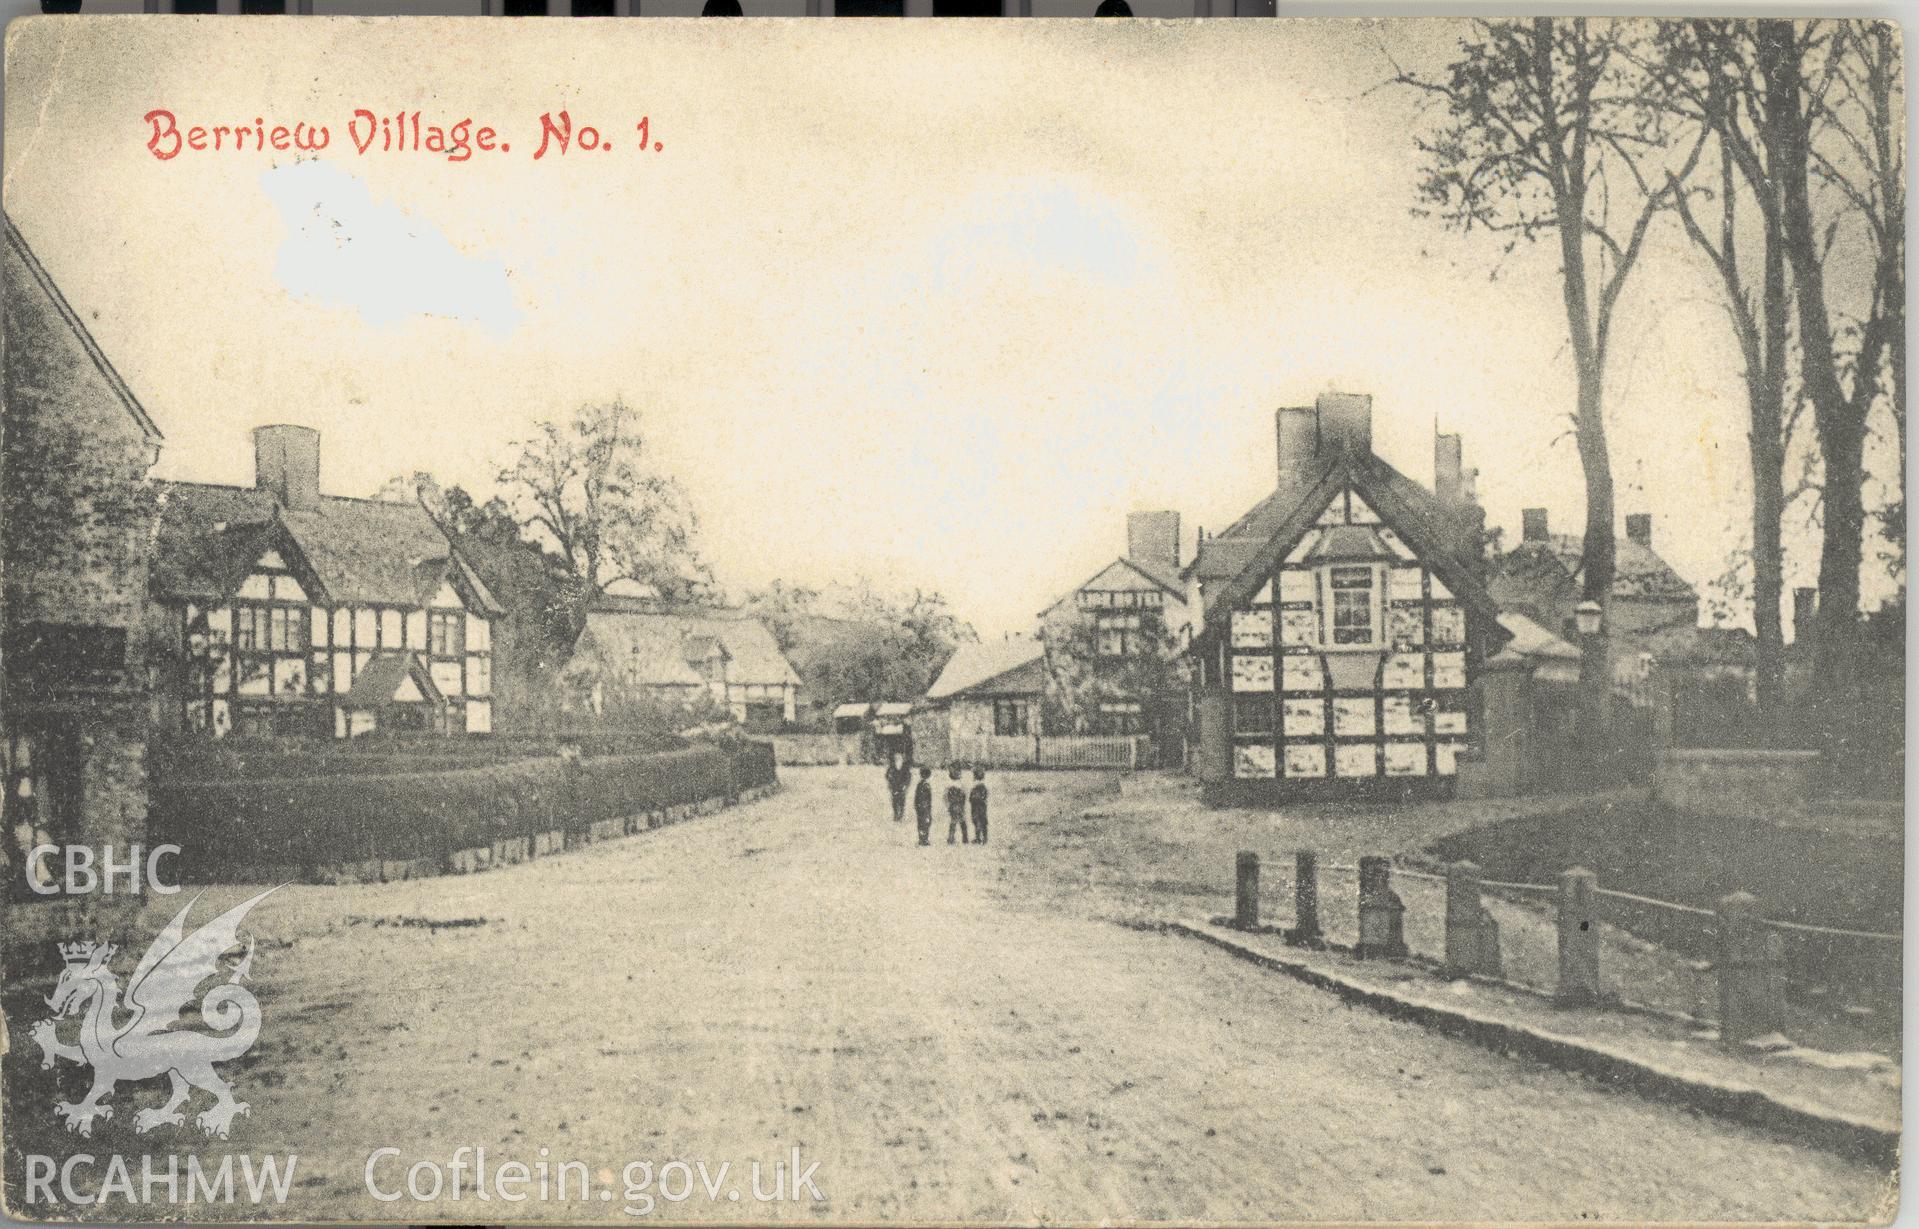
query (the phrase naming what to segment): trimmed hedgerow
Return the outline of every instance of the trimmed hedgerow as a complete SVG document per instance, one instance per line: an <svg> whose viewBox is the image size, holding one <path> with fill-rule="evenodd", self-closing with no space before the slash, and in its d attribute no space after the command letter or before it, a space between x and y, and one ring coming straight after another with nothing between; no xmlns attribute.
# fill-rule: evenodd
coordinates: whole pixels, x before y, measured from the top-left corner
<svg viewBox="0 0 1919 1229"><path fill-rule="evenodd" d="M187 870L198 878L217 878L222 869L273 863L316 867L375 859L404 860L434 857L544 831L581 829L594 822L736 795L775 779L770 745L763 743L734 741L650 754L577 759L554 756L445 771L353 774L337 771L298 776L181 780L155 784L150 824L155 840L179 844Z"/></svg>

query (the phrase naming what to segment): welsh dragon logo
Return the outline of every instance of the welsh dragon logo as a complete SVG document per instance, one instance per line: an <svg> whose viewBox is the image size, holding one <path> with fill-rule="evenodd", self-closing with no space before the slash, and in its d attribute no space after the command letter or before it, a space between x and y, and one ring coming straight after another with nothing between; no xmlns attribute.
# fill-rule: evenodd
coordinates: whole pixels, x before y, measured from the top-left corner
<svg viewBox="0 0 1919 1229"><path fill-rule="evenodd" d="M148 1080L165 1073L171 1081L171 1094L164 1106L140 1110L133 1118L136 1132L185 1123L182 1108L196 1088L214 1094L216 1103L196 1116L196 1124L210 1137L227 1138L234 1117L249 1112L249 1105L234 1098L231 1085L216 1073L215 1064L241 1057L256 1042L261 1022L260 1004L241 983L249 973L253 951L251 939L238 963L228 965L222 958L240 944L239 927L246 914L274 889L269 888L187 935L185 922L198 896L181 909L141 958L128 981L123 1005L119 979L108 966L116 947L88 942L58 945L66 964L47 1002L54 1014L35 1025L30 1034L43 1050L43 1070L63 1059L90 1066L94 1075L90 1091L79 1103L61 1102L55 1108L69 1130L91 1137L94 1120L111 1120L114 1110L103 1102L121 1082ZM174 1027L198 995L198 1014L212 1033ZM77 1045L60 1041L57 1030L61 1020L80 1016ZM200 995L199 986L215 977L224 979Z"/></svg>

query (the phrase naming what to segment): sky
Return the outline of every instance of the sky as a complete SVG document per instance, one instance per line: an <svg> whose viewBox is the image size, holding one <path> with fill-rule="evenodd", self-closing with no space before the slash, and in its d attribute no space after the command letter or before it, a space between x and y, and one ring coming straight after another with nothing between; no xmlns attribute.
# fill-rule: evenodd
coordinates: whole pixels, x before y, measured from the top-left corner
<svg viewBox="0 0 1919 1229"><path fill-rule="evenodd" d="M4 206L166 436L160 476L247 484L253 425L297 421L322 432L322 489L357 496L416 470L484 494L534 423L617 397L640 409L657 463L680 479L700 517L700 545L726 588L871 580L886 588L940 590L985 636L1026 630L1039 610L1121 553L1129 508L1178 509L1187 533L1223 527L1273 487L1273 411L1332 389L1373 394L1377 451L1418 481L1430 482L1433 430L1461 431L1490 521L1516 539L1521 507L1546 507L1556 531L1583 524L1583 488L1567 425L1574 392L1555 259L1413 217L1419 98L1382 85L1393 64L1438 69L1454 54L1461 26L1439 21L994 22L128 20L14 23L7 42ZM1740 367L1706 276L1675 228L1657 230L1618 321L1607 411L1621 512L1652 512L1657 549L1699 585L1723 572L1749 515ZM346 123L358 109L494 127L508 148L453 162L432 152L356 151ZM190 125L326 124L327 150L187 149L165 161L149 150L157 108ZM543 115L567 111L572 147L535 160ZM1788 583L1811 584L1816 544L1795 534ZM584 149L582 125L596 126L609 149Z"/></svg>

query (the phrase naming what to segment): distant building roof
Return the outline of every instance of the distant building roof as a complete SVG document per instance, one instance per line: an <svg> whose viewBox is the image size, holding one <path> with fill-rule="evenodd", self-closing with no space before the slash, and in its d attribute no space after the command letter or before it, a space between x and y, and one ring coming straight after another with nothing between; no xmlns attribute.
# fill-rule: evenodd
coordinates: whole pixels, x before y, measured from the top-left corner
<svg viewBox="0 0 1919 1229"><path fill-rule="evenodd" d="M1579 649L1562 638L1552 633L1526 615L1515 611L1502 611L1498 616L1499 623L1512 636L1499 655L1511 654L1521 657L1547 658L1576 661L1582 656Z"/></svg>
<svg viewBox="0 0 1919 1229"><path fill-rule="evenodd" d="M727 682L741 685L798 686L801 681L781 651L770 630L758 619L735 609L679 606L664 609L606 602L588 613L580 651L597 654L602 665L629 681L644 685L699 685L708 681L694 666L718 650L728 657Z"/></svg>
<svg viewBox="0 0 1919 1229"><path fill-rule="evenodd" d="M927 700L946 700L974 690L989 690L988 684L1017 682L1019 691L1038 691L1037 680L1007 680L1007 676L1039 662L1043 656L1043 647L1039 641L1028 637L1010 637L1005 639L960 645L927 692Z"/></svg>
<svg viewBox="0 0 1919 1229"><path fill-rule="evenodd" d="M1649 546L1624 535L1616 537L1615 570L1612 595L1617 598L1696 600L1698 591ZM1516 564L1529 558L1550 557L1576 582L1583 574L1583 536L1551 533L1546 540L1520 541L1506 557ZM1510 565L1502 561L1501 570Z"/></svg>
<svg viewBox="0 0 1919 1229"><path fill-rule="evenodd" d="M163 480L156 484L161 511L153 564L153 586L159 596L182 599L217 600L230 596L268 546L291 545L324 592L318 596L333 604L424 606L443 582L450 581L487 614L502 613L489 590L459 555L435 521L416 503L355 499L322 495L311 509L282 507L271 492L257 488Z"/></svg>

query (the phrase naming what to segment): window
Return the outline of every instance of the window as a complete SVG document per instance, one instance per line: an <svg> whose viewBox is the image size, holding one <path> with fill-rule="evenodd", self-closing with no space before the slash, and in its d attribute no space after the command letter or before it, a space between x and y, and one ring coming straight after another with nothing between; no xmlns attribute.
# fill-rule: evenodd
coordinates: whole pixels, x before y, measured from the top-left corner
<svg viewBox="0 0 1919 1229"><path fill-rule="evenodd" d="M744 15L739 0L706 0L701 15L705 17L736 17Z"/></svg>
<svg viewBox="0 0 1919 1229"><path fill-rule="evenodd" d="M189 15L205 15L217 13L216 0L174 0L173 10L176 14Z"/></svg>
<svg viewBox="0 0 1919 1229"><path fill-rule="evenodd" d="M1128 657L1143 653L1147 645L1147 638L1143 629L1141 617L1138 613L1109 613L1100 615L1097 622L1097 654L1102 657Z"/></svg>
<svg viewBox="0 0 1919 1229"><path fill-rule="evenodd" d="M548 13L546 0L503 0L502 14L509 17L532 16L544 16Z"/></svg>
<svg viewBox="0 0 1919 1229"><path fill-rule="evenodd" d="M836 16L845 17L904 17L904 0L835 0L834 11Z"/></svg>
<svg viewBox="0 0 1919 1229"><path fill-rule="evenodd" d="M1235 697L1232 709L1234 733L1270 735L1274 728L1274 706L1270 697Z"/></svg>
<svg viewBox="0 0 1919 1229"><path fill-rule="evenodd" d="M286 0L241 0L241 14L246 15L284 15L286 11Z"/></svg>
<svg viewBox="0 0 1919 1229"><path fill-rule="evenodd" d="M1030 707L1027 701L1011 699L994 700L994 734L1004 736L1021 736L1029 733L1029 717Z"/></svg>
<svg viewBox="0 0 1919 1229"><path fill-rule="evenodd" d="M1332 599L1332 645L1370 645L1376 642L1374 607L1375 574L1372 567L1333 567L1330 571L1329 583Z"/></svg>
<svg viewBox="0 0 1919 1229"><path fill-rule="evenodd" d="M8 853L10 866L26 868L26 854L36 846L74 840L80 817L82 753L76 733L71 728L54 728L16 735L6 743L7 758L5 775ZM27 874L9 875L7 887L21 899L52 899L30 891ZM48 886L59 872L50 856L33 868L42 887Z"/></svg>
<svg viewBox="0 0 1919 1229"><path fill-rule="evenodd" d="M1133 735L1145 732L1145 724L1141 703L1130 701L1102 702L1099 706L1101 733L1113 735Z"/></svg>
<svg viewBox="0 0 1919 1229"><path fill-rule="evenodd" d="M430 614L429 631L429 651L432 657L453 657L462 653L461 636L464 624L464 612L445 612L435 611Z"/></svg>
<svg viewBox="0 0 1919 1229"><path fill-rule="evenodd" d="M571 14L576 17L610 17L616 15L614 0L571 0Z"/></svg>
<svg viewBox="0 0 1919 1229"><path fill-rule="evenodd" d="M303 653L307 650L307 613L304 609L245 604L235 608L235 637L237 647L242 650L276 653L290 652Z"/></svg>
<svg viewBox="0 0 1919 1229"><path fill-rule="evenodd" d="M1003 15L1001 0L933 0L933 17L999 17Z"/></svg>
<svg viewBox="0 0 1919 1229"><path fill-rule="evenodd" d="M1130 18L1134 15L1126 0L1102 0L1094 14L1095 18L1124 17Z"/></svg>

